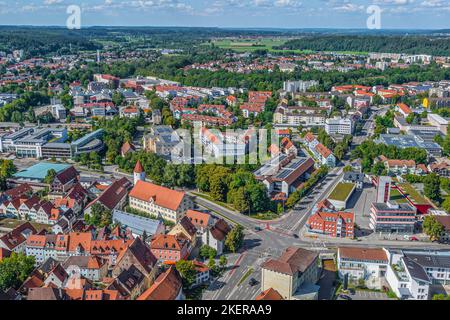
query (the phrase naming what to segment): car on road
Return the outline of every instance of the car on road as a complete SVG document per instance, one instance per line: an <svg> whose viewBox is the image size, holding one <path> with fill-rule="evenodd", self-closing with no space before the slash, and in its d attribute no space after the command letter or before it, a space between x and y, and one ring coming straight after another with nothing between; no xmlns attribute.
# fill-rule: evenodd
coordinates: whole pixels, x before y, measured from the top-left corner
<svg viewBox="0 0 450 320"><path fill-rule="evenodd" d="M413 236L413 237L410 238L410 241L420 241L418 238Z"/></svg>
<svg viewBox="0 0 450 320"><path fill-rule="evenodd" d="M262 231L262 228L258 226L257 226L253 229L256 231Z"/></svg>
<svg viewBox="0 0 450 320"><path fill-rule="evenodd" d="M293 234L293 236L296 240L297 239L300 237L296 234Z"/></svg>
<svg viewBox="0 0 450 320"><path fill-rule="evenodd" d="M344 294L339 294L338 298L342 300L351 300L353 299L349 296Z"/></svg>
<svg viewBox="0 0 450 320"><path fill-rule="evenodd" d="M250 286L254 286L258 284L259 283L255 278L251 278L248 283L249 283Z"/></svg>

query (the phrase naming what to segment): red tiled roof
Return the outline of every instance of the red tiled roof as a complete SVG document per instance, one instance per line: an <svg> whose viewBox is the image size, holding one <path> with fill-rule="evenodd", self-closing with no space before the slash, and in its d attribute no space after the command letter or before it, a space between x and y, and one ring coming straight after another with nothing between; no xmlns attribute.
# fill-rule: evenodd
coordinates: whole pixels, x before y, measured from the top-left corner
<svg viewBox="0 0 450 320"><path fill-rule="evenodd" d="M352 247L339 247L338 250L340 257L343 258L356 260L373 261L388 261L387 255L383 249L360 248Z"/></svg>
<svg viewBox="0 0 450 320"><path fill-rule="evenodd" d="M210 213L205 213L193 210L188 210L185 216L188 217L195 227L206 228L209 224L211 217Z"/></svg>
<svg viewBox="0 0 450 320"><path fill-rule="evenodd" d="M272 288L269 288L256 297L256 300L259 301L269 301L280 300L284 300L282 296L278 293L278 291Z"/></svg>
<svg viewBox="0 0 450 320"><path fill-rule="evenodd" d="M144 172L144 170L142 166L140 161L138 160L135 166L134 171L136 173L140 173Z"/></svg>
<svg viewBox="0 0 450 320"><path fill-rule="evenodd" d="M136 300L175 300L178 296L182 288L182 283L181 278L175 268L172 267L160 275L155 281L153 285L140 296Z"/></svg>
<svg viewBox="0 0 450 320"><path fill-rule="evenodd" d="M153 184L149 182L142 181L138 181L134 187L131 191L129 195L130 197L138 199L142 201L149 202L151 198L156 205L176 211L179 207L184 199L185 193L160 186Z"/></svg>

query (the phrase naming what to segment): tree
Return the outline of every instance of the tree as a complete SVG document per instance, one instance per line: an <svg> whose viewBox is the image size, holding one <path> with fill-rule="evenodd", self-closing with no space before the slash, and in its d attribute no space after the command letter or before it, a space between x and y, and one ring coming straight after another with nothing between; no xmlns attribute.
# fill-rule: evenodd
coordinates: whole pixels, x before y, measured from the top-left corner
<svg viewBox="0 0 450 320"><path fill-rule="evenodd" d="M429 236L431 240L439 240L444 231L444 226L440 223L437 220L435 216L426 216L423 222L423 229L425 233Z"/></svg>
<svg viewBox="0 0 450 320"><path fill-rule="evenodd" d="M219 260L219 264L222 269L226 266L228 262L226 257L223 255L221 256L220 256Z"/></svg>
<svg viewBox="0 0 450 320"><path fill-rule="evenodd" d="M193 261L180 260L176 262L176 268L177 270L180 274L182 279L183 285L185 289L189 289L195 283L196 279L196 270Z"/></svg>
<svg viewBox="0 0 450 320"><path fill-rule="evenodd" d="M215 258L217 254L217 250L207 245L203 245L200 249L199 254L202 258L206 259L207 258Z"/></svg>
<svg viewBox="0 0 450 320"><path fill-rule="evenodd" d="M447 196L445 199L445 200L442 204L443 209L447 211L446 212L450 213L450 196Z"/></svg>
<svg viewBox="0 0 450 320"><path fill-rule="evenodd" d="M48 184L52 184L57 174L57 172L53 169L49 169L47 173L45 178L44 179L44 183Z"/></svg>
<svg viewBox="0 0 450 320"><path fill-rule="evenodd" d="M234 253L236 253L242 245L243 243L244 235L243 231L243 227L239 225L236 225L227 235L225 241L225 245L228 249L230 251Z"/></svg>
<svg viewBox="0 0 450 320"><path fill-rule="evenodd" d="M440 185L441 183L440 178L436 173L432 173L428 175L427 175L425 179L424 180L424 194L430 199L439 203L440 203L442 199L441 196Z"/></svg>
<svg viewBox="0 0 450 320"><path fill-rule="evenodd" d="M91 208L90 215L85 216L86 223L90 224L88 225L93 225L97 227L103 227L108 226L112 224L112 212L108 209L99 203L94 203Z"/></svg>
<svg viewBox="0 0 450 320"><path fill-rule="evenodd" d="M4 259L0 261L0 289L7 291L6 290L12 287L17 289L26 279L30 275L34 268L35 260L34 256L27 256L23 254L18 254L13 252L10 257Z"/></svg>
<svg viewBox="0 0 450 320"><path fill-rule="evenodd" d="M216 265L215 259L212 257L210 257L208 262L208 266L211 270L215 269Z"/></svg>

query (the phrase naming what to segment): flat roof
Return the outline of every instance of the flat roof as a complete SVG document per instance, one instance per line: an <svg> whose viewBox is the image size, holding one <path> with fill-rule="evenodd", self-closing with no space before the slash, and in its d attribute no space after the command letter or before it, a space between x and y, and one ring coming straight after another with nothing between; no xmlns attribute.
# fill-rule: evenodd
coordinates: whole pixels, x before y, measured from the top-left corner
<svg viewBox="0 0 450 320"><path fill-rule="evenodd" d="M351 192L355 187L355 184L351 183L345 183L339 182L336 186L328 198L332 200L338 200L342 201L346 200Z"/></svg>
<svg viewBox="0 0 450 320"><path fill-rule="evenodd" d="M49 170L54 169L58 174L71 166L67 164L61 164L41 162L17 173L12 176L17 179L41 180L45 179L46 175Z"/></svg>

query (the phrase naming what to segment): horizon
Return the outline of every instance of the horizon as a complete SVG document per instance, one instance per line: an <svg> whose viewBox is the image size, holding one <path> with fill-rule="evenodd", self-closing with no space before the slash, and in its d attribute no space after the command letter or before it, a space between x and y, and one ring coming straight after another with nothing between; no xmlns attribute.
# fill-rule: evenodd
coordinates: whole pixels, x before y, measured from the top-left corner
<svg viewBox="0 0 450 320"><path fill-rule="evenodd" d="M449 28L450 0L375 0L371 1L357 0L312 0L304 3L299 0L218 0L213 1L201 0L156 0L152 1L120 0L92 0L87 3L80 0L24 0L11 3L0 2L0 11L1 25L28 26L64 26L69 15L66 11L70 5L80 7L82 26L125 27L138 27L153 26L168 27L172 26L187 27L256 29L301 29L310 28L333 29L365 29L370 7L374 5L380 9L381 17L381 30L440 30Z"/></svg>

